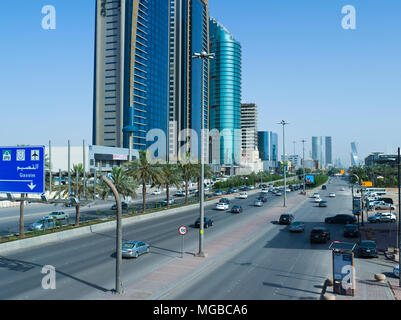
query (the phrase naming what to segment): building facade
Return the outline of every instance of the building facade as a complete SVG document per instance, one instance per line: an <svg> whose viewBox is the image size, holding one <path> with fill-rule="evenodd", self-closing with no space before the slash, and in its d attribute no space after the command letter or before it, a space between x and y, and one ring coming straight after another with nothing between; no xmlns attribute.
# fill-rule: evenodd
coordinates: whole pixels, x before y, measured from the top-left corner
<svg viewBox="0 0 401 320"><path fill-rule="evenodd" d="M312 159L316 161L319 161L320 165L323 164L323 138L321 137L313 136L312 139Z"/></svg>
<svg viewBox="0 0 401 320"><path fill-rule="evenodd" d="M205 129L209 129L209 61L201 59L192 59L194 53L209 52L209 15L208 0L169 0L170 8L169 33L169 61L168 114L168 159L175 162L178 158L178 154L190 152L200 155L200 142L202 122ZM185 130L192 129L196 132L196 136L192 137ZM208 144L204 143L205 157L208 152Z"/></svg>
<svg viewBox="0 0 401 320"><path fill-rule="evenodd" d="M150 129L158 129L165 133L167 132L168 80L168 74L169 49L168 45L169 33L169 3L165 1L127 0L96 0L95 66L94 81L93 145L124 148L143 149L148 147L151 142L146 142L146 136Z"/></svg>
<svg viewBox="0 0 401 320"><path fill-rule="evenodd" d="M351 142L351 149L350 158L351 166L357 166L359 165L359 161L357 147L357 143L355 142Z"/></svg>
<svg viewBox="0 0 401 320"><path fill-rule="evenodd" d="M333 166L332 151L332 137L330 136L326 136L325 139L325 162L326 168Z"/></svg>
<svg viewBox="0 0 401 320"><path fill-rule="evenodd" d="M277 168L278 154L278 134L270 131L258 131L258 147L260 159L262 160L264 170L269 171L275 170Z"/></svg>
<svg viewBox="0 0 401 320"><path fill-rule="evenodd" d="M210 130L216 130L219 135L219 147L217 151L218 155L212 155L212 159L224 166L237 166L240 164L241 148L241 138L240 134L241 124L241 44L235 40L228 30L215 19L211 18L209 23L210 37L210 53L214 53L215 57L210 63Z"/></svg>

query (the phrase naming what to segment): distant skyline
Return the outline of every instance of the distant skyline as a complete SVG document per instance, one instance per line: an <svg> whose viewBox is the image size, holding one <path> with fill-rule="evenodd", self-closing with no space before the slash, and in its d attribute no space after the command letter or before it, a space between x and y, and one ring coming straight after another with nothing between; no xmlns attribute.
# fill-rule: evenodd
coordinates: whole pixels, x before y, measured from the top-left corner
<svg viewBox="0 0 401 320"><path fill-rule="evenodd" d="M242 102L256 102L259 112L259 131L273 131L281 135L281 127L277 123L284 119L290 123L286 128L286 143L292 151L295 140L297 154L302 154L302 139L306 139L305 156L310 153L312 136L332 136L332 160L339 158L345 166L350 164L351 142L358 142L358 154L361 161L372 152L395 153L401 143L398 131L401 115L401 94L399 78L401 71L401 18L401 0L332 1L310 0L254 0L251 4L238 0L209 0L210 15L226 26L243 47L243 65ZM73 145L81 145L83 139L90 144L92 128L95 10L95 0L78 1L54 0L50 3L40 0L1 0L0 5L1 12L0 27L3 43L0 58L2 97L0 104L2 112L2 125L0 129L0 145L33 144L47 144L50 139L54 145L66 145L69 138ZM355 5L357 16L356 30L345 30L341 27L342 7L349 4ZM56 8L57 26L55 30L43 30L41 24L43 16L41 9L48 3ZM279 136L279 158L283 152Z"/></svg>

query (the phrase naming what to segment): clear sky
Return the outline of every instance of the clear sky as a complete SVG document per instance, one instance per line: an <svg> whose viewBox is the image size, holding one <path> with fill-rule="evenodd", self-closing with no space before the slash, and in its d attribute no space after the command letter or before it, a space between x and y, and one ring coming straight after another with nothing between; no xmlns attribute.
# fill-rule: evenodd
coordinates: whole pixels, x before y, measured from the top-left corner
<svg viewBox="0 0 401 320"><path fill-rule="evenodd" d="M277 124L283 119L291 123L286 128L286 144L291 154L296 140L296 152L302 154L302 139L306 139L306 156L310 153L312 136L333 136L333 158L341 157L345 164L349 165L350 141L358 142L361 159L373 151L395 152L401 141L401 0L210 0L210 14L222 23L241 42L243 50L243 101L257 103L259 107L259 130L271 130L279 133L281 151L281 126ZM29 144L47 144L51 138L53 145L66 145L68 138L75 145L80 145L84 139L91 144L93 89L94 25L94 0L0 0L0 38L2 42L0 54L1 119L0 134L0 145ZM56 9L56 30L43 30L41 26L43 16L41 12L43 5L53 5ZM356 10L356 30L344 30L340 24L344 15L340 11L344 5L353 5Z"/></svg>

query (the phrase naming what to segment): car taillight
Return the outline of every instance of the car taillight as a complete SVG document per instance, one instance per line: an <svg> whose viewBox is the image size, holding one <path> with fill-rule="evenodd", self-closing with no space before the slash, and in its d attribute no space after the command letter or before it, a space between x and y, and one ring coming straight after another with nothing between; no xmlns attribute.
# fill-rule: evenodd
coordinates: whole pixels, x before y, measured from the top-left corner
<svg viewBox="0 0 401 320"><path fill-rule="evenodd" d="M132 250L128 250L128 253L132 253L134 251Z"/></svg>
<svg viewBox="0 0 401 320"><path fill-rule="evenodd" d="M322 236L326 236L325 232L324 234L323 232Z"/></svg>

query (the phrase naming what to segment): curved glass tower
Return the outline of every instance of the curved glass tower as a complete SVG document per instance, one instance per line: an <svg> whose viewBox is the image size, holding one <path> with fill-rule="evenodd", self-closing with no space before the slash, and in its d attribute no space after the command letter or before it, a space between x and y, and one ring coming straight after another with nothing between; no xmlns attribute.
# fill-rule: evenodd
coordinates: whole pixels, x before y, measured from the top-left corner
<svg viewBox="0 0 401 320"><path fill-rule="evenodd" d="M217 129L220 134L220 156L212 155L213 159L219 159L220 165L239 165L241 154L241 137L240 133L241 127L241 44L235 40L228 30L212 17L209 24L210 40L210 52L215 54L215 58L210 62L210 129Z"/></svg>

